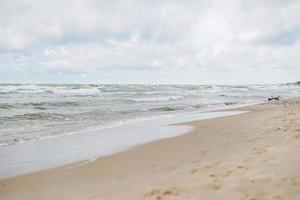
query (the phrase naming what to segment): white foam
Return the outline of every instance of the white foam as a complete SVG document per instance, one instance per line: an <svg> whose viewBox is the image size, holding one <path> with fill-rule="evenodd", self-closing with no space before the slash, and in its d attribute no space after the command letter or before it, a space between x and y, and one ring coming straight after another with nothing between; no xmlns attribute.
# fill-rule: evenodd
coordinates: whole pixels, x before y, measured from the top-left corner
<svg viewBox="0 0 300 200"><path fill-rule="evenodd" d="M137 98L132 98L128 99L131 100L139 102L163 102L173 100L183 99L185 97L183 96L161 96L157 97L153 97Z"/></svg>
<svg viewBox="0 0 300 200"><path fill-rule="evenodd" d="M135 146L149 142L165 138L177 136L185 133L191 130L193 128L189 126L168 125L171 124L195 120L208 119L218 117L240 114L245 112L212 112L210 113L192 113L182 114L172 117L156 120L149 121L126 125L119 127L88 132L80 134L76 134L42 140L26 143L0 147L0 176L1 178L13 176L60 166L81 161L87 161L89 162L96 158L107 155L126 150Z"/></svg>

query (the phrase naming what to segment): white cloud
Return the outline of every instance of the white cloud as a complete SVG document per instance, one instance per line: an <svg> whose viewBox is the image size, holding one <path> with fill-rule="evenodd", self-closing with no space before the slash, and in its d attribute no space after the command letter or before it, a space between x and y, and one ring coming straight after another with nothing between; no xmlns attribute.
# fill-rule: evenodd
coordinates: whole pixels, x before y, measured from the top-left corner
<svg viewBox="0 0 300 200"><path fill-rule="evenodd" d="M117 79L121 82L153 82L192 83L238 83L291 81L298 80L300 73L300 60L298 55L300 51L300 14L300 1L268 0L261 1L255 0L240 1L236 0L224 1L219 0L159 1L140 1L130 0L126 1L90 0L58 1L40 1L2 0L0 4L0 72L4 74L30 73L46 75L52 73L69 74L81 74L88 81L88 77L97 74L102 77L104 73L113 80Z"/></svg>

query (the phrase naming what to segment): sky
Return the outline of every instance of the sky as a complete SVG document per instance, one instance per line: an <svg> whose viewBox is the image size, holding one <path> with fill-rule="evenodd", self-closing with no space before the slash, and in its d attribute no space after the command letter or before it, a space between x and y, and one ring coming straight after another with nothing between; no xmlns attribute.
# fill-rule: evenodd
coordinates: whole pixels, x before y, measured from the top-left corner
<svg viewBox="0 0 300 200"><path fill-rule="evenodd" d="M10 0L0 0L0 83L114 83L147 84L242 84L291 82L300 81L300 0L162 0Z"/></svg>

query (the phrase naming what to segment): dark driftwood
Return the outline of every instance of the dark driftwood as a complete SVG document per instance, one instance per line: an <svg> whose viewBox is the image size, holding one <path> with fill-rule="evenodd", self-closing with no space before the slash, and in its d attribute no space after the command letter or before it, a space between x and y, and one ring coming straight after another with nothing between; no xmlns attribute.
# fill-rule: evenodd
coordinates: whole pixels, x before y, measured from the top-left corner
<svg viewBox="0 0 300 200"><path fill-rule="evenodd" d="M268 101L277 100L277 101L280 100L280 96L276 97L271 96L271 98L268 98Z"/></svg>

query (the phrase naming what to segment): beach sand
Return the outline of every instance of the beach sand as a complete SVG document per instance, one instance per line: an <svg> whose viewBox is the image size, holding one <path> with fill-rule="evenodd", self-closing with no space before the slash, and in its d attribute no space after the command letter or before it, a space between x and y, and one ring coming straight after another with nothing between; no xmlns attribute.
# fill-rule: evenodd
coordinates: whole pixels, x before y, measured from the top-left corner
<svg viewBox="0 0 300 200"><path fill-rule="evenodd" d="M207 120L191 122L187 124L194 126L194 130L187 134L142 145L127 151L104 157L82 166L77 164L11 178L0 181L0 199L6 200L15 199L42 200L46 199L77 200L93 199L114 200L169 200L173 199L204 200L226 199L231 200L255 200L277 199L300 200L300 97L288 100L279 101L238 109L251 111L244 114Z"/></svg>

